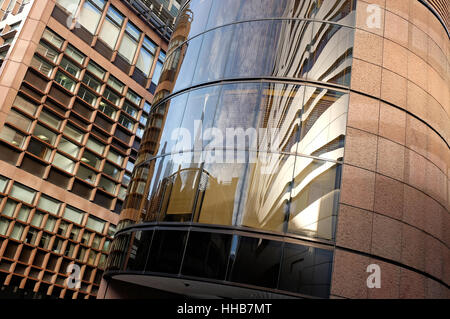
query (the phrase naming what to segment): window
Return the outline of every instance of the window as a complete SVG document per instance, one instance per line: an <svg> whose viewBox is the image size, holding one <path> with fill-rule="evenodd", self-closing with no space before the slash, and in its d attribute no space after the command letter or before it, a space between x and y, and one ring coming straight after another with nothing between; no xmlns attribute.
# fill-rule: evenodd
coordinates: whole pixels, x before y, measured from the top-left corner
<svg viewBox="0 0 450 319"><path fill-rule="evenodd" d="M42 143L39 142L34 139L31 139L28 146L27 151L43 160L48 162L51 154L52 150Z"/></svg>
<svg viewBox="0 0 450 319"><path fill-rule="evenodd" d="M50 232L53 232L55 228L56 222L57 219L55 217L49 216L48 215L46 223L44 227L44 229Z"/></svg>
<svg viewBox="0 0 450 319"><path fill-rule="evenodd" d="M134 122L126 116L125 116L122 114L120 114L118 122L126 128L131 131L133 130Z"/></svg>
<svg viewBox="0 0 450 319"><path fill-rule="evenodd" d="M66 55L71 57L74 60L81 65L83 65L84 62L86 57L85 56L84 54L83 54L72 46L72 45L69 44L66 49L65 52Z"/></svg>
<svg viewBox="0 0 450 319"><path fill-rule="evenodd" d="M98 109L106 115L113 119L115 118L116 113L116 109L104 101L102 99L99 104L99 105Z"/></svg>
<svg viewBox="0 0 450 319"><path fill-rule="evenodd" d="M41 195L37 207L43 210L53 214L57 215L60 207L61 206L61 202L58 201L45 195Z"/></svg>
<svg viewBox="0 0 450 319"><path fill-rule="evenodd" d="M110 89L106 88L103 94L103 95L106 99L110 101L117 106L120 104L120 97L112 91Z"/></svg>
<svg viewBox="0 0 450 319"><path fill-rule="evenodd" d="M38 107L36 104L29 101L20 95L17 95L14 102L13 103L14 106L25 112L34 116L36 113Z"/></svg>
<svg viewBox="0 0 450 319"><path fill-rule="evenodd" d="M100 237L101 236L95 235L93 241L91 245L91 247L95 249L99 249L102 238ZM88 217L88 221L89 223L89 218L91 217ZM90 227L88 227L92 229L94 228ZM104 225L103 226L104 228Z"/></svg>
<svg viewBox="0 0 450 319"><path fill-rule="evenodd" d="M89 231L84 231L81 239L81 243L87 245L89 244L90 238L92 233L88 232Z"/></svg>
<svg viewBox="0 0 450 319"><path fill-rule="evenodd" d="M81 224L84 214L84 212L77 210L77 209L70 206L66 206L63 216L64 218L77 224Z"/></svg>
<svg viewBox="0 0 450 319"><path fill-rule="evenodd" d="M53 69L52 65L46 62L42 59L38 57L35 54L35 57L34 55L30 64L31 66L39 71L48 77L49 77Z"/></svg>
<svg viewBox="0 0 450 319"><path fill-rule="evenodd" d="M72 92L73 92L75 88L76 82L69 77L63 73L59 71L58 70L55 77L55 81L65 88L66 89Z"/></svg>
<svg viewBox="0 0 450 319"><path fill-rule="evenodd" d="M121 186L120 185L118 196L119 199L124 200L126 196L127 189L125 187Z"/></svg>
<svg viewBox="0 0 450 319"><path fill-rule="evenodd" d="M80 232L80 228L73 225L72 226L69 236L69 239L76 241L78 240L78 237Z"/></svg>
<svg viewBox="0 0 450 319"><path fill-rule="evenodd" d="M101 83L95 79L90 75L87 73L86 73L83 78L82 82L84 83L95 91L98 92L100 92L101 87Z"/></svg>
<svg viewBox="0 0 450 319"><path fill-rule="evenodd" d="M59 53L48 45L41 41L38 46L36 51L53 62L54 63L56 62Z"/></svg>
<svg viewBox="0 0 450 319"><path fill-rule="evenodd" d="M29 132L31 125L32 121L28 118L18 112L14 110L11 110L8 115L6 119L6 123L7 122L22 130L22 131Z"/></svg>
<svg viewBox="0 0 450 319"><path fill-rule="evenodd" d="M19 211L17 215L17 219L23 221L23 222L27 222L31 209L28 207L22 205L22 206Z"/></svg>
<svg viewBox="0 0 450 319"><path fill-rule="evenodd" d="M114 194L116 186L116 184L103 176L101 178L98 186L102 189L109 193Z"/></svg>
<svg viewBox="0 0 450 319"><path fill-rule="evenodd" d="M40 248L47 249L50 242L50 238L51 238L49 234L45 233L43 233L41 237L40 241L38 245Z"/></svg>
<svg viewBox="0 0 450 319"><path fill-rule="evenodd" d="M8 126L4 126L2 130L0 132L0 139L2 139L20 148L22 148L25 140L25 136L24 135L9 127Z"/></svg>
<svg viewBox="0 0 450 319"><path fill-rule="evenodd" d="M4 218L0 218L0 235L6 235L9 225L10 224L9 220L8 220Z"/></svg>
<svg viewBox="0 0 450 319"><path fill-rule="evenodd" d="M101 161L101 159L92 153L86 150L85 150L81 159L82 162L87 164L97 169L99 169Z"/></svg>
<svg viewBox="0 0 450 319"><path fill-rule="evenodd" d="M133 91L129 89L128 90L126 96L131 102L137 105L139 105L142 99L142 98Z"/></svg>
<svg viewBox="0 0 450 319"><path fill-rule="evenodd" d="M99 33L99 38L107 45L112 49L115 48L122 24L123 24L124 16L119 13L113 6L109 6L107 13L106 18L103 23L103 25Z"/></svg>
<svg viewBox="0 0 450 319"><path fill-rule="evenodd" d="M156 51L156 44L154 44L149 38L145 37L144 37L144 39L137 62L136 63L136 67L145 74L147 78L150 74L151 68L154 60L154 56Z"/></svg>
<svg viewBox="0 0 450 319"><path fill-rule="evenodd" d="M33 134L33 135L42 140L52 145L55 143L56 138L56 134L39 124L38 123L35 127Z"/></svg>
<svg viewBox="0 0 450 319"><path fill-rule="evenodd" d="M107 82L110 86L116 90L121 93L123 93L124 85L124 84L114 77L115 76L110 75Z"/></svg>
<svg viewBox="0 0 450 319"><path fill-rule="evenodd" d="M10 199L8 199L6 203L2 212L2 214L9 217L13 217L17 206L19 204L15 201Z"/></svg>
<svg viewBox="0 0 450 319"><path fill-rule="evenodd" d="M39 120L44 123L57 130L59 130L62 121L61 120L61 119L55 116L51 113L45 110L42 110L39 116Z"/></svg>
<svg viewBox="0 0 450 319"><path fill-rule="evenodd" d="M61 138L57 148L61 151L65 152L65 153L70 155L75 158L77 158L79 154L80 150L80 147L64 138Z"/></svg>
<svg viewBox="0 0 450 319"><path fill-rule="evenodd" d="M3 193L4 193L9 180L9 179L6 178L2 176L0 176L0 192Z"/></svg>
<svg viewBox="0 0 450 319"><path fill-rule="evenodd" d="M82 165L80 165L77 172L76 176L85 181L89 183L94 184L96 180L96 172L90 169L89 169Z"/></svg>
<svg viewBox="0 0 450 319"><path fill-rule="evenodd" d="M105 221L103 221L93 216L88 216L86 224L86 227L91 229L99 233L102 233L104 229L105 223Z"/></svg>
<svg viewBox="0 0 450 319"><path fill-rule="evenodd" d="M58 36L52 31L47 28L44 31L42 38L46 39L49 42L59 49L61 49L62 45L64 41L61 37Z"/></svg>
<svg viewBox="0 0 450 319"><path fill-rule="evenodd" d="M161 73L164 61L166 56L164 52L160 51L159 57L154 70L152 78L152 82L155 84L157 84L161 75Z"/></svg>
<svg viewBox="0 0 450 319"><path fill-rule="evenodd" d="M148 120L147 116L143 115L142 114L139 120L140 123L145 126L146 125Z"/></svg>
<svg viewBox="0 0 450 319"><path fill-rule="evenodd" d="M74 16L80 1L81 0L57 0L56 2L68 12Z"/></svg>
<svg viewBox="0 0 450 319"><path fill-rule="evenodd" d="M33 203L35 197L36 191L33 190L25 186L18 183L14 183L12 188L10 192L10 196L22 201L28 204L32 204L32 201Z"/></svg>
<svg viewBox="0 0 450 319"><path fill-rule="evenodd" d="M126 173L125 173L122 179L122 183L127 186L128 186L131 180L131 178L130 174Z"/></svg>
<svg viewBox="0 0 450 319"><path fill-rule="evenodd" d="M64 222L66 221L61 220L57 230L57 234L58 234L65 237L66 235L69 224L70 223Z"/></svg>
<svg viewBox="0 0 450 319"><path fill-rule="evenodd" d="M130 103L126 102L123 105L122 109L131 116L136 119L138 115L138 109L132 106Z"/></svg>
<svg viewBox="0 0 450 319"><path fill-rule="evenodd" d="M144 133L144 128L143 128L139 126L136 132L136 134L139 138L143 138L142 137Z"/></svg>
<svg viewBox="0 0 450 319"><path fill-rule="evenodd" d="M112 224L110 224L107 232L107 235L111 237L115 237L114 236L116 232L116 226ZM103 249L105 249L105 246L108 245L107 249L109 249L110 240L106 240Z"/></svg>
<svg viewBox="0 0 450 319"><path fill-rule="evenodd" d="M57 167L61 169L70 173L74 173L73 172L75 166L75 162L64 156L58 153L56 153L53 159L52 164Z"/></svg>
<svg viewBox="0 0 450 319"><path fill-rule="evenodd" d="M79 90L77 95L82 99L88 103L92 105L95 105L97 98L94 94L89 91L89 90L82 86L80 86Z"/></svg>
<svg viewBox="0 0 450 319"><path fill-rule="evenodd" d="M92 61L89 61L88 65L87 66L87 70L89 71L93 74L99 78L103 80L105 75L105 71L99 66Z"/></svg>
<svg viewBox="0 0 450 319"><path fill-rule="evenodd" d="M74 77L79 78L79 77L81 70L80 68L65 58L64 58L61 60L60 67L65 70L69 73L73 75Z"/></svg>
<svg viewBox="0 0 450 319"><path fill-rule="evenodd" d="M121 166L123 164L124 156L112 150L110 150L107 155L107 159L108 159L113 162Z"/></svg>
<svg viewBox="0 0 450 319"><path fill-rule="evenodd" d="M10 235L11 238L18 240L20 240L24 229L24 225L23 225L19 223L15 223L14 227Z"/></svg>
<svg viewBox="0 0 450 319"><path fill-rule="evenodd" d="M107 252L109 251L110 246L111 242L110 240L106 240L103 246L102 251ZM113 225L110 225L109 229L108 230L108 235L111 236L111 237L113 236L115 232L115 227L114 230L111 235L110 234L110 230Z"/></svg>
<svg viewBox="0 0 450 319"><path fill-rule="evenodd" d="M80 143L82 142L84 135L84 133L78 129L69 124L67 124L64 129L63 132L65 135Z"/></svg>
<svg viewBox="0 0 450 319"><path fill-rule="evenodd" d="M88 256L87 264L88 263L90 265L94 265L96 257L96 255L94 251L90 250Z"/></svg>
<svg viewBox="0 0 450 319"><path fill-rule="evenodd" d="M151 109L151 104L146 101L145 101L143 109L145 111L143 112L150 113Z"/></svg>
<svg viewBox="0 0 450 319"><path fill-rule="evenodd" d="M101 155L102 155L105 149L105 145L101 143L95 139L91 137L89 137L88 142L87 140L86 147L87 147L91 150Z"/></svg>
<svg viewBox="0 0 450 319"><path fill-rule="evenodd" d="M115 179L119 179L118 178L120 174L120 170L116 167L108 163L105 163L103 170L104 173L111 177Z"/></svg>
<svg viewBox="0 0 450 319"><path fill-rule="evenodd" d="M66 251L65 249L64 255L70 258L72 258L76 245L73 243L68 243L67 247L66 245Z"/></svg>
<svg viewBox="0 0 450 319"><path fill-rule="evenodd" d="M118 51L121 56L131 64L132 64L137 48L140 37L142 32L135 27L132 23L128 22L125 31L121 44Z"/></svg>
<svg viewBox="0 0 450 319"><path fill-rule="evenodd" d="M127 170L131 172L133 171L134 167L134 163L132 161L128 161L126 166L126 170Z"/></svg>
<svg viewBox="0 0 450 319"><path fill-rule="evenodd" d="M33 216L32 221L31 219L31 224L36 227L41 228L41 225L43 220L44 214L40 213L36 211Z"/></svg>
<svg viewBox="0 0 450 319"><path fill-rule="evenodd" d="M85 2L80 12L80 16L79 20L80 24L88 30L91 34L95 34L97 28L101 17L102 13L101 13L105 5L105 0L94 0L92 1L85 1Z"/></svg>
<svg viewBox="0 0 450 319"><path fill-rule="evenodd" d="M24 241L29 244L31 245L35 245L36 243L37 238L38 234L38 230L37 230L33 228L29 228L28 232L27 233L26 237Z"/></svg>

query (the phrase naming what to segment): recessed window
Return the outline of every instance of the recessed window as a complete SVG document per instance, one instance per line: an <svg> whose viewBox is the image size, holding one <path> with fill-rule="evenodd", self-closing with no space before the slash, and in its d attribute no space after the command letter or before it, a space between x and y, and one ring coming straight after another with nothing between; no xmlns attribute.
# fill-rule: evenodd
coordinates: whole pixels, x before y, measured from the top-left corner
<svg viewBox="0 0 450 319"><path fill-rule="evenodd" d="M52 151L51 149L42 143L39 142L33 139L31 139L28 146L27 151L36 156L48 162Z"/></svg>
<svg viewBox="0 0 450 319"><path fill-rule="evenodd" d="M33 135L42 140L52 145L55 143L56 138L56 134L39 124L37 124L33 132Z"/></svg>
<svg viewBox="0 0 450 319"><path fill-rule="evenodd" d="M165 53L162 51L160 51L160 52L157 63L156 62L154 73L153 71L152 82L155 84L157 84L160 78L165 58Z"/></svg>
<svg viewBox="0 0 450 319"><path fill-rule="evenodd" d="M103 94L103 97L110 101L117 106L120 104L120 97L112 91L110 89L106 88Z"/></svg>
<svg viewBox="0 0 450 319"><path fill-rule="evenodd" d="M69 44L66 49L65 52L66 55L70 56L70 57L81 65L83 65L83 64L85 60L85 55L83 54L72 46L72 45Z"/></svg>
<svg viewBox="0 0 450 319"><path fill-rule="evenodd" d="M64 135L65 135L80 143L82 142L84 135L84 133L80 130L69 124L67 124L64 129L63 131Z"/></svg>
<svg viewBox="0 0 450 319"><path fill-rule="evenodd" d="M20 240L24 229L25 228L24 225L23 225L19 223L15 223L15 224L12 231L10 235L11 238L18 240Z"/></svg>
<svg viewBox="0 0 450 319"><path fill-rule="evenodd" d="M83 78L82 82L84 83L95 91L98 92L100 92L101 87L101 83L98 81L92 76L87 73L86 73Z"/></svg>
<svg viewBox="0 0 450 319"><path fill-rule="evenodd" d="M139 120L139 121L142 125L146 126L148 120L147 116L143 115L142 114Z"/></svg>
<svg viewBox="0 0 450 319"><path fill-rule="evenodd" d="M118 121L118 122L126 128L131 131L133 130L134 122L126 116L122 114L120 114Z"/></svg>
<svg viewBox="0 0 450 319"><path fill-rule="evenodd" d="M54 158L53 159L52 164L57 167L67 172L72 173L73 173L74 168L75 166L75 162L64 156L58 153L56 153Z"/></svg>
<svg viewBox="0 0 450 319"><path fill-rule="evenodd" d="M47 62L45 62L42 58L38 57L35 54L35 57L34 55L30 64L31 66L39 71L48 77L49 77L53 69L52 65Z"/></svg>
<svg viewBox="0 0 450 319"><path fill-rule="evenodd" d="M25 136L24 135L9 127L8 126L4 126L2 130L0 132L0 139L2 139L20 148L22 148L25 140Z"/></svg>
<svg viewBox="0 0 450 319"><path fill-rule="evenodd" d="M39 115L39 120L44 123L57 130L60 128L62 121L59 117L57 117L51 113L43 109Z"/></svg>
<svg viewBox="0 0 450 319"><path fill-rule="evenodd" d="M44 227L44 229L50 232L54 232L57 218L50 216L48 216L47 219L46 223Z"/></svg>
<svg viewBox="0 0 450 319"><path fill-rule="evenodd" d="M34 116L36 113L38 107L36 104L29 101L20 95L17 95L14 102L13 101L13 106L14 106L25 112Z"/></svg>
<svg viewBox="0 0 450 319"><path fill-rule="evenodd" d="M51 213L57 215L60 207L61 206L61 202L60 202L55 199L49 197L45 195L41 195L37 207L43 210Z"/></svg>
<svg viewBox="0 0 450 319"><path fill-rule="evenodd" d="M61 253L62 243L63 245L63 240L59 238L56 238L53 243L53 246L51 250L55 253L59 254Z"/></svg>
<svg viewBox="0 0 450 319"><path fill-rule="evenodd" d="M59 54L60 53L48 45L41 41L38 45L36 51L53 62L54 63L55 63L58 57Z"/></svg>
<svg viewBox="0 0 450 319"><path fill-rule="evenodd" d="M78 241L78 237L80 232L80 228L76 226L73 225L70 232L69 237L69 239L76 241Z"/></svg>
<svg viewBox="0 0 450 319"><path fill-rule="evenodd" d="M127 173L125 173L122 179L122 183L127 186L128 186L131 180L131 175Z"/></svg>
<svg viewBox="0 0 450 319"><path fill-rule="evenodd" d="M45 39L48 41L53 44L53 45L59 49L61 49L61 47L64 41L61 37L58 36L52 31L47 28L44 30L43 37L41 37Z"/></svg>
<svg viewBox="0 0 450 319"><path fill-rule="evenodd" d="M48 249L48 247L50 243L51 236L49 234L45 233L43 233L40 240L38 245L39 247L44 249Z"/></svg>
<svg viewBox="0 0 450 319"><path fill-rule="evenodd" d="M60 222L57 230L57 234L65 237L66 235L69 224L69 223L66 222L62 220Z"/></svg>
<svg viewBox="0 0 450 319"><path fill-rule="evenodd" d="M96 95L95 95L89 91L89 90L82 86L80 86L79 90L77 95L82 99L88 103L92 105L95 105L97 99Z"/></svg>
<svg viewBox="0 0 450 319"><path fill-rule="evenodd" d="M125 187L121 186L120 185L118 196L119 199L124 200L126 196L127 189Z"/></svg>
<svg viewBox="0 0 450 319"><path fill-rule="evenodd" d="M94 238L92 242L91 247L95 249L99 249L101 242L102 238L100 236L96 235L94 235ZM89 221L89 216L88 218L88 223ZM94 228L90 227L88 227L92 229Z"/></svg>
<svg viewBox="0 0 450 319"><path fill-rule="evenodd" d="M100 219L93 216L88 216L86 224L86 227L99 233L102 233L106 224L105 221L101 220Z"/></svg>
<svg viewBox="0 0 450 319"><path fill-rule="evenodd" d="M17 219L23 221L23 222L27 222L28 218L30 214L31 209L29 207L25 206L22 205L22 206L19 211L17 215Z"/></svg>
<svg viewBox="0 0 450 319"><path fill-rule="evenodd" d="M105 163L103 170L103 174L104 173L109 176L115 179L118 179L120 174L120 169L119 169L113 165L109 164L110 163Z"/></svg>
<svg viewBox="0 0 450 319"><path fill-rule="evenodd" d="M33 216L32 221L31 219L31 224L36 227L41 228L42 223L44 215L44 214L41 213L36 211Z"/></svg>
<svg viewBox="0 0 450 319"><path fill-rule="evenodd" d="M85 181L89 183L94 184L96 180L97 173L94 171L82 165L81 164L78 168L78 170L76 176Z"/></svg>
<svg viewBox="0 0 450 319"><path fill-rule="evenodd" d="M88 231L84 231L81 239L81 243L87 245L89 245L89 243L92 233Z"/></svg>
<svg viewBox="0 0 450 319"><path fill-rule="evenodd" d="M93 74L99 78L103 80L106 72L105 72L103 68L102 68L92 61L89 61L88 65L87 66L87 70L91 72Z"/></svg>
<svg viewBox="0 0 450 319"><path fill-rule="evenodd" d="M10 222L9 220L4 218L0 218L0 235L6 235Z"/></svg>
<svg viewBox="0 0 450 319"><path fill-rule="evenodd" d="M91 137L89 137L88 142L87 140L86 146L91 150L101 155L102 155L105 149L105 145L101 143L95 139Z"/></svg>
<svg viewBox="0 0 450 319"><path fill-rule="evenodd" d="M17 206L18 204L17 202L11 199L8 199L3 209L2 214L9 217L13 217Z"/></svg>
<svg viewBox="0 0 450 319"><path fill-rule="evenodd" d="M32 122L29 118L25 116L14 110L11 110L8 115L6 119L6 123L7 122L22 130L22 131L29 132Z"/></svg>
<svg viewBox="0 0 450 319"><path fill-rule="evenodd" d="M95 155L93 153L86 150L85 150L81 159L82 162L91 166L97 169L99 169L101 163L101 159Z"/></svg>
<svg viewBox="0 0 450 319"><path fill-rule="evenodd" d="M75 88L76 82L69 77L63 73L59 71L58 70L55 77L55 81L65 88L66 89L72 92L73 92Z"/></svg>
<svg viewBox="0 0 450 319"><path fill-rule="evenodd" d="M151 109L151 104L146 101L145 101L143 109L145 111L143 112L150 113Z"/></svg>
<svg viewBox="0 0 450 319"><path fill-rule="evenodd" d="M102 176L98 185L98 187L112 194L114 194L116 186L116 184L112 181Z"/></svg>
<svg viewBox="0 0 450 319"><path fill-rule="evenodd" d="M10 192L10 196L29 204L33 204L31 203L33 202L35 197L36 191L32 190L32 189L18 183L14 183L12 188Z"/></svg>
<svg viewBox="0 0 450 319"><path fill-rule="evenodd" d="M66 206L63 216L64 218L77 224L81 224L84 214L84 212L70 206Z"/></svg>
<svg viewBox="0 0 450 319"><path fill-rule="evenodd" d="M5 178L7 177L0 176L0 192L3 193L4 193L9 180L9 179Z"/></svg>
<svg viewBox="0 0 450 319"><path fill-rule="evenodd" d="M140 138L142 138L144 133L144 128L140 126L139 126L136 132L136 136Z"/></svg>
<svg viewBox="0 0 450 319"><path fill-rule="evenodd" d="M108 153L107 158L108 159L113 162L121 166L123 164L124 156L112 150L111 149Z"/></svg>
<svg viewBox="0 0 450 319"><path fill-rule="evenodd" d="M126 94L126 97L133 103L137 105L139 105L142 99L140 96L133 91L129 89L128 90Z"/></svg>
<svg viewBox="0 0 450 319"><path fill-rule="evenodd" d="M39 231L33 228L29 228L25 239L24 242L29 244L31 245L35 245L37 240L37 238Z"/></svg>
<svg viewBox="0 0 450 319"><path fill-rule="evenodd" d="M126 170L130 172L132 172L134 168L134 163L132 161L128 161L126 166Z"/></svg>
<svg viewBox="0 0 450 319"><path fill-rule="evenodd" d="M102 251L107 252L109 251L110 246L111 242L110 240L106 240L103 246ZM112 225L111 224L108 230L108 236L112 237L115 233L115 227ZM112 232L110 232L110 230L113 226L114 231Z"/></svg>
<svg viewBox="0 0 450 319"><path fill-rule="evenodd" d="M146 37L145 37L136 63L136 66L147 78L150 74L151 68L154 60L154 56L156 51L156 45L150 40Z"/></svg>
<svg viewBox="0 0 450 319"><path fill-rule="evenodd" d="M65 58L63 58L60 64L60 67L72 75L77 78L79 78L81 70L80 68Z"/></svg>
<svg viewBox="0 0 450 319"><path fill-rule="evenodd" d="M138 110L135 106L134 108L130 103L126 102L123 105L122 109L131 116L136 119L138 115Z"/></svg>
<svg viewBox="0 0 450 319"><path fill-rule="evenodd" d="M123 93L124 85L124 84L114 77L115 76L110 75L107 82L108 84L109 85L116 90L121 93Z"/></svg>
<svg viewBox="0 0 450 319"><path fill-rule="evenodd" d="M115 119L116 111L116 109L112 106L110 105L106 102L102 100L101 100L99 104L99 105L98 109L110 118Z"/></svg>
<svg viewBox="0 0 450 319"><path fill-rule="evenodd" d="M77 158L80 151L80 147L64 138L61 138L57 148L61 151L65 152L65 153L70 155L75 158Z"/></svg>

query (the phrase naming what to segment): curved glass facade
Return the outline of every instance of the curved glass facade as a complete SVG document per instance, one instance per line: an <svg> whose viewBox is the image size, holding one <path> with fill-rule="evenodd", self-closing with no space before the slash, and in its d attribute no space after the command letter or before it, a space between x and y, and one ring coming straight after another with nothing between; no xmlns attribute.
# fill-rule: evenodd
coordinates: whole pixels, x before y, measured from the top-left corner
<svg viewBox="0 0 450 319"><path fill-rule="evenodd" d="M185 236L193 232L190 227L209 227L254 232L282 237L269 243L271 259L277 260L277 267L286 267L280 260L290 255L285 246L286 238L301 238L332 245L334 239L341 178L341 167L344 151L353 44L355 5L351 0L318 1L276 0L194 0L187 3L178 18L157 90L153 106L126 198L119 228L126 228L118 238L130 245L133 241L125 235L128 226L153 225L154 229L143 232L154 241L158 226L187 227ZM209 278L204 272L196 275L196 268L185 264L189 257L189 239L180 239L173 251L183 251L185 256L171 272L166 269L146 269L155 257L149 243L144 245L146 260L138 271L172 273ZM289 277L276 277L276 283L247 282L237 273L216 269L222 277L216 279L320 296L328 296L325 287L321 292L291 289ZM110 259L110 270L124 270L135 262L113 253ZM222 242L220 260L230 260L234 244ZM329 287L329 276L324 276L322 286ZM244 251L253 247L250 239ZM236 255L232 262L238 262Z"/></svg>

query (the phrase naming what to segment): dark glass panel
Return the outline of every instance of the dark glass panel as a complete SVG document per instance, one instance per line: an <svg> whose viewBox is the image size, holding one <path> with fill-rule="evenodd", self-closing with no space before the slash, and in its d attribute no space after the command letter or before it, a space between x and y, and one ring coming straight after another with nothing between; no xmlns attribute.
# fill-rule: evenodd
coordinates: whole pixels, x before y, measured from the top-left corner
<svg viewBox="0 0 450 319"><path fill-rule="evenodd" d="M282 244L281 242L273 241L259 238L241 237L237 240L239 241L235 255L235 259L233 263L229 280L233 282L243 283L271 288L276 288L278 280L280 264L281 260ZM233 247L231 252L233 255Z"/></svg>
<svg viewBox="0 0 450 319"><path fill-rule="evenodd" d="M182 273L183 275L224 280L225 278L228 259L230 250L231 240L231 235L209 233L205 232L197 232L191 231L190 233L182 268Z"/></svg>
<svg viewBox="0 0 450 319"><path fill-rule="evenodd" d="M180 268L185 246L187 235L187 231L178 231L156 230L155 231L146 268L146 271L168 273L175 274L179 273Z"/></svg>
<svg viewBox="0 0 450 319"><path fill-rule="evenodd" d="M286 243L283 252L282 268L280 274L280 279L278 288L282 290L286 290L298 293L325 298L329 298L333 255L332 251L318 248L288 243Z"/></svg>
<svg viewBox="0 0 450 319"><path fill-rule="evenodd" d="M131 247L130 254L128 260L126 269L133 271L142 271L144 270L150 248L151 243L153 234L153 230L146 230L144 231L139 231L135 232L135 235Z"/></svg>

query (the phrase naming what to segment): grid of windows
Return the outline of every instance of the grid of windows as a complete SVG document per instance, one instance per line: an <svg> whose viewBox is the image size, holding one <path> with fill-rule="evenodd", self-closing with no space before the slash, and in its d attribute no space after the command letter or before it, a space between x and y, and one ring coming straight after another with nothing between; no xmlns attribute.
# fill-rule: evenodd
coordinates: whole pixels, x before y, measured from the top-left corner
<svg viewBox="0 0 450 319"><path fill-rule="evenodd" d="M0 132L0 138L14 154L25 153L24 157L17 157L15 164L42 178L54 183L117 213L123 203L123 197L116 198L129 181L129 173L125 173L130 164L134 162L150 109L150 104L120 81L50 30L46 28L34 58L36 62L31 64L3 128ZM50 92L46 94L38 88L40 82L47 88L50 81ZM130 34L137 36L139 30L129 29ZM139 126L137 137L132 136L137 126ZM58 66L54 61L62 61ZM88 132L90 123L94 124ZM42 65L49 65L48 70ZM130 148L135 151L128 152Z"/></svg>
<svg viewBox="0 0 450 319"><path fill-rule="evenodd" d="M30 263L30 270L27 275L20 277L30 282L46 287L44 294L48 293L48 288L59 289L63 290L63 295L71 297L75 295L82 298L90 297L95 298L103 272L111 241L115 231L115 226L106 221L75 208L47 195L29 188L19 183L0 175L0 239L6 248L0 256L2 265L14 265L12 268L8 267L7 273L11 273L15 276L24 262ZM70 289L63 283L67 278L67 266L74 261L84 270L81 289Z"/></svg>

